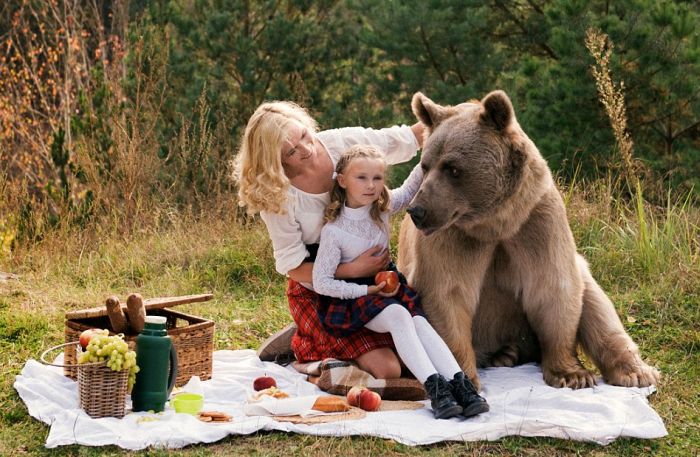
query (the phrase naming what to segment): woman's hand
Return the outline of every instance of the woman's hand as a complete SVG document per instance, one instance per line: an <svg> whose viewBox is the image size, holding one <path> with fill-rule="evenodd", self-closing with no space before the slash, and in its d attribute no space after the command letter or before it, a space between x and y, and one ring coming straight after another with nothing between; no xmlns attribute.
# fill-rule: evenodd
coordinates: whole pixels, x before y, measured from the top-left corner
<svg viewBox="0 0 700 457"><path fill-rule="evenodd" d="M350 278L372 277L378 272L386 269L390 261L389 250L380 246L376 246L367 250L361 254L354 260L348 264L352 267L351 273L354 275Z"/></svg>
<svg viewBox="0 0 700 457"><path fill-rule="evenodd" d="M385 270L388 267L390 260L389 250L380 246L375 246L360 254L356 259L351 262L340 264L336 270L335 278L342 279L350 279L367 277L371 277L375 276L377 272Z"/></svg>

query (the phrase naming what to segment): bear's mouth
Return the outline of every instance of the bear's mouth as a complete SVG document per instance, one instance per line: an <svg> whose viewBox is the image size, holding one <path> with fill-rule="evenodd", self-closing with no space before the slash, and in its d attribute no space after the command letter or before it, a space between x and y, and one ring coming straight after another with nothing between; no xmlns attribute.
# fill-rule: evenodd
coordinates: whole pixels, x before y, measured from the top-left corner
<svg viewBox="0 0 700 457"><path fill-rule="evenodd" d="M416 223L414 219L414 224L421 232L424 236L428 236L440 230L447 228L460 221L466 218L467 220L469 215L466 213L461 213L458 211L454 211L451 216L447 221L447 222L436 225L429 226L424 223Z"/></svg>
<svg viewBox="0 0 700 457"><path fill-rule="evenodd" d="M419 229L424 236L429 236L438 230L435 228L429 227L431 228L419 228Z"/></svg>

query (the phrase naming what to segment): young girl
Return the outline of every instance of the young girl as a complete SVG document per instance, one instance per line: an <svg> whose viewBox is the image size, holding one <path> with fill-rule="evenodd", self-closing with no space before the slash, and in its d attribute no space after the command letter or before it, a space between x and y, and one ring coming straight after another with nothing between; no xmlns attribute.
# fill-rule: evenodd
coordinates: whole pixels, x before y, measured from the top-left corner
<svg viewBox="0 0 700 457"><path fill-rule="evenodd" d="M340 158L336 167L336 180L331 192L331 201L326 211L326 224L321 231L320 242L312 274L314 290L320 295L319 317L327 332L340 336L346 336L365 328L380 333L390 333L400 358L426 389L436 418L449 418L459 414L468 417L488 411L489 407L462 371L446 344L425 318L418 295L400 274L400 283L395 290L387 293L381 291L386 283L374 284L374 278L365 278L352 282L336 279L334 274L339 264L350 261L372 246L389 246L389 216L408 206L419 187L422 179L421 167L417 165L400 188L390 191L385 184L386 163L378 149L371 146L356 145L347 150Z"/></svg>

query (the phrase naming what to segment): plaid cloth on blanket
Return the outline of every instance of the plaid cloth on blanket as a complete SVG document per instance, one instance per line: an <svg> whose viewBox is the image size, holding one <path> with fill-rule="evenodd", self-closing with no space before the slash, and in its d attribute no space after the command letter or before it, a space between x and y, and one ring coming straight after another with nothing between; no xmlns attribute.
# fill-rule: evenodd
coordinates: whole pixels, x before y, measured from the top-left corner
<svg viewBox="0 0 700 457"><path fill-rule="evenodd" d="M382 398L388 400L423 400L428 397L422 385L418 380L410 378L384 379L378 379L361 369L352 362L329 358L319 361L303 363L299 362L293 362L292 366L299 372L308 376L310 381L317 385L320 389L335 395L345 395L352 386L364 386L373 391L379 393Z"/></svg>

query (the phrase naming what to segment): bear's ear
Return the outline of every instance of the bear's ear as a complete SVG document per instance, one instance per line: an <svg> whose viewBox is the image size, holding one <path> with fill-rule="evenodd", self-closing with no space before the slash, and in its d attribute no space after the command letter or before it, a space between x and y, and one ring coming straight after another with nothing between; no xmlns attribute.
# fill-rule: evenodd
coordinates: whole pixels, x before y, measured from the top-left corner
<svg viewBox="0 0 700 457"><path fill-rule="evenodd" d="M414 94L412 101L412 109L418 120L422 122L428 129L430 131L434 130L445 118L449 117L450 111L446 108L435 103L420 92Z"/></svg>
<svg viewBox="0 0 700 457"><path fill-rule="evenodd" d="M501 131L510 125L514 117L514 112L511 101L504 91L500 90L496 90L488 94L481 102L483 106L484 110L481 114L480 119L485 123L494 127L496 130Z"/></svg>

